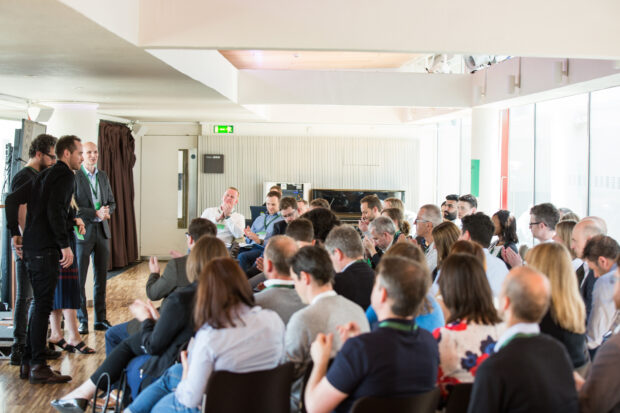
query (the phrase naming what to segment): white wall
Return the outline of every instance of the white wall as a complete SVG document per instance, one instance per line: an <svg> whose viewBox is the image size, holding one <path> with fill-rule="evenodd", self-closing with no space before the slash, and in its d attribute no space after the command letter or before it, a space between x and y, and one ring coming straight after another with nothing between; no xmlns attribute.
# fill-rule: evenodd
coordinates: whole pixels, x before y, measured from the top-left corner
<svg viewBox="0 0 620 413"><path fill-rule="evenodd" d="M350 137L334 136L256 136L215 135L199 137L199 169L202 170L202 154L224 154L225 174L206 174L199 172L199 210L219 204L223 192L227 186L234 186L240 189L240 212L249 217L249 206L262 204L262 185L264 181L309 182L315 188L348 189L385 189L406 191L406 207L414 211L419 203L418 185L421 178L417 166L419 162L419 143L415 137L405 138Z"/></svg>

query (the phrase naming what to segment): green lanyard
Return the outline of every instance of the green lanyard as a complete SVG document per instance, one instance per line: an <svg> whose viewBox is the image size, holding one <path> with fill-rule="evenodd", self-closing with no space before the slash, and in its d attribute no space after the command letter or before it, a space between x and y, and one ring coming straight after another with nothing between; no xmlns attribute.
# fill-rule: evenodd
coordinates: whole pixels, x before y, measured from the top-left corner
<svg viewBox="0 0 620 413"><path fill-rule="evenodd" d="M274 218L270 221L267 221L267 214L263 214L264 218L264 231L267 231L267 227L277 219L279 218L279 213L276 213Z"/></svg>
<svg viewBox="0 0 620 413"><path fill-rule="evenodd" d="M294 289L295 287L294 285L282 284L276 284L265 288L264 290L267 290L273 288L279 288Z"/></svg>
<svg viewBox="0 0 620 413"><path fill-rule="evenodd" d="M29 169L36 174L37 174L40 172L38 171L34 168L30 166L25 167Z"/></svg>
<svg viewBox="0 0 620 413"><path fill-rule="evenodd" d="M404 324L399 322L391 321L383 321L379 323L379 327L385 327L407 332L410 332L414 331L418 329L418 325L414 323L415 324Z"/></svg>
<svg viewBox="0 0 620 413"><path fill-rule="evenodd" d="M98 184L98 172L95 176L95 179L97 184L94 187L92 184L87 171L84 167L83 164L81 167L83 172L87 179L90 187L96 199L97 197L98 199L98 188L97 190Z"/></svg>
<svg viewBox="0 0 620 413"><path fill-rule="evenodd" d="M504 342L500 348L501 349L505 347L514 339L517 338L525 338L535 336L539 334L533 333L517 333L511 337Z"/></svg>

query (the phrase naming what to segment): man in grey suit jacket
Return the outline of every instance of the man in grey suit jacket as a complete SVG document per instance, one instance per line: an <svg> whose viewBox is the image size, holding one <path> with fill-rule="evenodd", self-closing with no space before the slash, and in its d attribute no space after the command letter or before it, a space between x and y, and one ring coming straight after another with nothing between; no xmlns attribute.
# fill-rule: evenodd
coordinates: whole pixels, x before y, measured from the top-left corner
<svg viewBox="0 0 620 413"><path fill-rule="evenodd" d="M77 249L76 253L78 260L81 303L78 313L78 318L80 322L79 333L88 334L88 318L86 304L85 286L90 257L92 256L94 271L94 330L106 330L111 326L106 317L106 290L107 268L110 251L109 240L111 236L109 224L110 215L114 212L116 205L107 174L97 169L98 153L97 146L91 142L86 142L84 146L84 161L80 169L76 172L75 183L75 198L79 208L77 215L85 222L86 232L82 239L77 239Z"/></svg>

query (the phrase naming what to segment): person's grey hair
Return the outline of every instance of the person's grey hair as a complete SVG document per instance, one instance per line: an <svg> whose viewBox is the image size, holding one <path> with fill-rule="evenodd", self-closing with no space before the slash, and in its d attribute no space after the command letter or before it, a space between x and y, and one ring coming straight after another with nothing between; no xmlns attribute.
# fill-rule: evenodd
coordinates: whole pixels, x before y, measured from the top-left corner
<svg viewBox="0 0 620 413"><path fill-rule="evenodd" d="M376 218L371 222L369 226L369 230L374 229L377 234L389 233L390 235L394 235L396 231L395 225L391 219L387 217L381 216Z"/></svg>
<svg viewBox="0 0 620 413"><path fill-rule="evenodd" d="M548 310L550 303L550 284L548 278L532 267L526 266L523 266L513 269L507 278L504 287L504 293L510 299L514 315L524 322L539 323ZM538 278L540 283L533 281L532 278Z"/></svg>
<svg viewBox="0 0 620 413"><path fill-rule="evenodd" d="M333 228L329 233L325 241L324 245L328 252L332 253L338 248L347 258L356 258L364 254L364 250L360 236L352 226L348 225L341 225Z"/></svg>
<svg viewBox="0 0 620 413"><path fill-rule="evenodd" d="M442 214L440 208L433 204L427 204L420 207L420 210L424 212L421 215L423 219L427 221L432 223L433 227L437 226L443 222Z"/></svg>

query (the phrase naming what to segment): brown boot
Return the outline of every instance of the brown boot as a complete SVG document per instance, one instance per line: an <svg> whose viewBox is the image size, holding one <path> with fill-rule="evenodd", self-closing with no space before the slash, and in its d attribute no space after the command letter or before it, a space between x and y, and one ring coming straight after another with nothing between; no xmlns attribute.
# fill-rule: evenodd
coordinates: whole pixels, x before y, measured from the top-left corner
<svg viewBox="0 0 620 413"><path fill-rule="evenodd" d="M40 384L61 383L65 383L71 380L71 376L66 375L62 375L54 371L47 365L40 364L38 365L32 365L29 379L31 384L42 383Z"/></svg>

